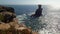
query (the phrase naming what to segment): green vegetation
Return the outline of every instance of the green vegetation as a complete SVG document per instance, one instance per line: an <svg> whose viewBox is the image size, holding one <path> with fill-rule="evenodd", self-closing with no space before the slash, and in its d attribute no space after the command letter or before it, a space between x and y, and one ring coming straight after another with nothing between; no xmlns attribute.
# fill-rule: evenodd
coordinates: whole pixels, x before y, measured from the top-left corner
<svg viewBox="0 0 60 34"><path fill-rule="evenodd" d="M0 21L3 21L4 20L4 16L0 14Z"/></svg>

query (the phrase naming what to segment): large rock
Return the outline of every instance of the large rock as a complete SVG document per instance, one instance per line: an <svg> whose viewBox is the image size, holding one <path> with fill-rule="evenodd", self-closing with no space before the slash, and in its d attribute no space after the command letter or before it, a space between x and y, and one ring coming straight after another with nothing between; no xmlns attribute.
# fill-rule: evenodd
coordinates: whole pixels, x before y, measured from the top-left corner
<svg viewBox="0 0 60 34"><path fill-rule="evenodd" d="M31 29L24 27L19 27L21 28L17 28L20 34L31 34L32 33Z"/></svg>
<svg viewBox="0 0 60 34"><path fill-rule="evenodd" d="M9 22L13 21L14 18L16 18L16 15L14 11L14 8L10 7L0 6L0 14L4 17L1 17L5 19L0 19L1 21L5 23L9 23Z"/></svg>
<svg viewBox="0 0 60 34"><path fill-rule="evenodd" d="M10 26L9 24L3 24L5 23L1 24L0 25L0 30L7 30L11 27Z"/></svg>
<svg viewBox="0 0 60 34"><path fill-rule="evenodd" d="M15 9L11 7L1 6L0 7L0 12L5 11L15 13L14 10Z"/></svg>

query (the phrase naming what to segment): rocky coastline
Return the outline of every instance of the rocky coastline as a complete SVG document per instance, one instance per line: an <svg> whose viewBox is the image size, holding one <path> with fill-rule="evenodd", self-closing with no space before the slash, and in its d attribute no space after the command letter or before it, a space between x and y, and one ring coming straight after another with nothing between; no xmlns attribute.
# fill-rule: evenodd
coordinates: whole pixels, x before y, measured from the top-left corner
<svg viewBox="0 0 60 34"><path fill-rule="evenodd" d="M36 32L32 31L32 29L27 27L23 24L18 24L18 18L17 20L16 15L14 9L15 8L3 6L0 6L0 34L38 34L38 32Z"/></svg>

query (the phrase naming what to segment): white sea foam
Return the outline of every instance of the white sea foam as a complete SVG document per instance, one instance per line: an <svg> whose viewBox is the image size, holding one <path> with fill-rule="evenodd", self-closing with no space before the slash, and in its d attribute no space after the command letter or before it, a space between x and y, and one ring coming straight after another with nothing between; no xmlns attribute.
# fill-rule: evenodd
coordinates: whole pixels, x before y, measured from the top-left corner
<svg viewBox="0 0 60 34"><path fill-rule="evenodd" d="M40 34L60 34L60 14L58 12L47 12L47 14L45 16L43 16L36 20L35 21L33 20L33 22L35 22L37 24L38 23L38 25L36 25L36 27L41 27L42 29L35 28L38 29ZM20 15L16 17L19 19L19 23L23 23L23 22L27 21L27 24L29 24L32 25L33 27L32 22L30 20L32 19L29 19L30 17L30 16L25 14L24 15ZM46 25L44 25L44 22ZM42 23L43 23L43 26ZM40 25L39 24L40 23ZM41 21L40 21L41 20ZM38 22L39 22L39 23ZM42 26L42 27L41 27Z"/></svg>

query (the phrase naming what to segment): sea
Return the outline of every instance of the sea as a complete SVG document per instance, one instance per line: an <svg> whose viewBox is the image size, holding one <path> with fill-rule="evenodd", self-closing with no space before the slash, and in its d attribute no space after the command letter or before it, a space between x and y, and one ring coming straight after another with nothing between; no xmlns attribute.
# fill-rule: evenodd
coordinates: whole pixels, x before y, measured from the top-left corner
<svg viewBox="0 0 60 34"><path fill-rule="evenodd" d="M15 10L16 16L18 19L19 24L22 23L23 23L28 27L29 27L35 31L39 32L39 34L60 34L60 10L59 9L55 9L52 7L48 5L42 5L42 10L43 8L42 12L43 16L41 16L38 18L31 18L30 16L35 13L36 9L38 9L38 5L5 5L3 6L13 7Z"/></svg>

